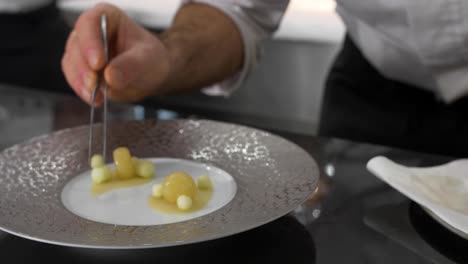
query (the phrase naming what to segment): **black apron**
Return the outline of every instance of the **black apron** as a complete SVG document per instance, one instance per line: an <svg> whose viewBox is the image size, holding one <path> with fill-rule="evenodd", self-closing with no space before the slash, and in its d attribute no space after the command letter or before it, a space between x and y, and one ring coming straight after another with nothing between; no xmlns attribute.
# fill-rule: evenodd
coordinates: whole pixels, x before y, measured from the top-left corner
<svg viewBox="0 0 468 264"><path fill-rule="evenodd" d="M49 5L33 11L15 14L5 13L0 13L0 33L2 36L0 43L0 83L15 85L52 91L60 91L71 92L71 90L66 82L61 69L61 59L70 29L61 15L54 1Z"/></svg>
<svg viewBox="0 0 468 264"><path fill-rule="evenodd" d="M344 138L358 141L393 146L418 151L462 157L468 155L468 98L463 98L451 104L446 104L441 101L431 92L406 84L388 79L381 75L365 58L349 37L346 37L342 48L335 61L327 78L321 115L319 134L323 136Z"/></svg>

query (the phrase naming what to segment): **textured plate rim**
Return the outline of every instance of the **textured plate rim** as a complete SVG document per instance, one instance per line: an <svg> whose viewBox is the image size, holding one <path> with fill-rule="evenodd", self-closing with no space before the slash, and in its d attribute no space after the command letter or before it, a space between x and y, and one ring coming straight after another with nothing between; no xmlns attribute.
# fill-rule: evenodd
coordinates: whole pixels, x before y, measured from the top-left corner
<svg viewBox="0 0 468 264"><path fill-rule="evenodd" d="M200 239L193 239L188 241L184 240L171 243L161 244L137 245L122 246L94 245L75 243L71 243L45 239L10 230L0 225L0 230L6 233L30 240L53 245L64 246L76 248L113 250L122 249L126 250L137 249L163 248L186 245L210 241L223 238L234 235L243 233L272 222L293 212L295 208L290 209L286 209L279 213L275 216L265 220L256 222L234 231L225 232L220 235L210 235ZM285 141L293 146L307 156L313 164L313 172L311 176L315 174L317 178L311 191L298 202L296 206L297 207L304 203L309 197L313 193L317 190L320 177L320 170L317 162L310 154L297 144L288 139L265 130L245 125L214 120L190 118L191 119L159 120L118 120L112 123L149 122L160 122L175 121L188 122L192 121L199 122L206 122L224 125L234 126L264 133L271 137ZM39 135L19 143L13 145L1 151L1 152L33 142L50 136L68 132L73 130L87 128L89 125L81 125L54 131L50 133ZM131 227L123 225L110 225L112 226ZM234 199L229 202L226 206L233 202ZM88 221L103 224L95 221L88 220ZM235 196L239 195L237 191ZM189 222L193 220L182 221ZM237 189L241 188L237 185Z"/></svg>

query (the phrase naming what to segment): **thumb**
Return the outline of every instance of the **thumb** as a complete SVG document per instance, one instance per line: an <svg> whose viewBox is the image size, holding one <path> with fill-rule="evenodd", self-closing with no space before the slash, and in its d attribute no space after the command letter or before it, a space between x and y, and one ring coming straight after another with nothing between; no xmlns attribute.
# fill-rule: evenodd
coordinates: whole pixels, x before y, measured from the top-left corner
<svg viewBox="0 0 468 264"><path fill-rule="evenodd" d="M149 52L147 48L141 44L137 44L112 59L109 63L105 70L104 75L105 79L107 83L111 89L121 90L126 88L129 84L143 77L146 70L151 69L149 64L151 63L152 59L148 58Z"/></svg>
<svg viewBox="0 0 468 264"><path fill-rule="evenodd" d="M104 72L104 77L107 83L111 89L121 90L128 86L132 81L138 78L137 74L141 74L144 61L137 46L135 46L130 49L120 54L112 59L107 66Z"/></svg>
<svg viewBox="0 0 468 264"><path fill-rule="evenodd" d="M104 66L105 62L104 46L102 42L101 23L101 15L107 15L107 33L109 41L110 42L114 41L118 32L121 22L125 17L120 9L113 5L101 3L97 5L93 8L87 11L80 16L77 21L74 29L77 34L80 49L85 58L92 69L98 71Z"/></svg>

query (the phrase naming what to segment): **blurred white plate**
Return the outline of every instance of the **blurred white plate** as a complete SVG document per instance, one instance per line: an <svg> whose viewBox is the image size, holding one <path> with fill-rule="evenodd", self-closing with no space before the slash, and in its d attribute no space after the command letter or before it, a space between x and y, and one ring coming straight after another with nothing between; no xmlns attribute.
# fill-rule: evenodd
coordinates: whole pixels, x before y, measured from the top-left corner
<svg viewBox="0 0 468 264"><path fill-rule="evenodd" d="M397 190L412 200L424 207L433 217L454 232L466 238L468 233L468 159L462 159L453 161L439 166L419 168L420 167L407 167L397 163L385 157L379 156L370 160L367 165L368 170Z"/></svg>

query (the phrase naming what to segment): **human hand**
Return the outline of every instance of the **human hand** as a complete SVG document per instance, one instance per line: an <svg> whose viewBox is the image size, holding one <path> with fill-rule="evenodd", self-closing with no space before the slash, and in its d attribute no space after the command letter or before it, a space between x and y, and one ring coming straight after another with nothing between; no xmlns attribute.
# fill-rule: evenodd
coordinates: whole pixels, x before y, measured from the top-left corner
<svg viewBox="0 0 468 264"><path fill-rule="evenodd" d="M146 97L162 93L165 83L169 78L171 71L171 56L169 51L160 39L131 20L123 11L112 5L106 4L98 4L93 8L83 13L77 21L73 30L68 39L62 61L62 69L67 81L76 93L86 102L90 105L92 92L96 85L99 71L103 70L104 77L109 87L109 99L116 101L134 102L142 100ZM105 66L105 54L101 35L100 18L104 13L107 17L107 26L110 58L109 63ZM102 104L102 95L100 92L95 100L97 105Z"/></svg>

